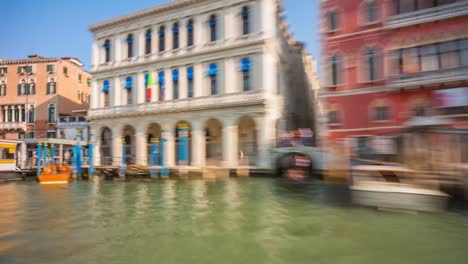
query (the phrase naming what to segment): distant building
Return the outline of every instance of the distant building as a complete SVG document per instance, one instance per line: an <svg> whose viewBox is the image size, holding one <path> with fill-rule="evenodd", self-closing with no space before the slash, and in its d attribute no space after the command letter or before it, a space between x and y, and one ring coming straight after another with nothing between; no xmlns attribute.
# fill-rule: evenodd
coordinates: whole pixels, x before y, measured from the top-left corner
<svg viewBox="0 0 468 264"><path fill-rule="evenodd" d="M0 60L0 137L6 139L58 138L57 123L60 116L71 115L73 110L85 110L89 108L91 78L89 73L83 70L83 64L76 58L46 58L32 54L27 59L9 60Z"/></svg>
<svg viewBox="0 0 468 264"><path fill-rule="evenodd" d="M453 128L468 128L468 0L446 0L442 1L424 0L326 0L321 2L321 22L323 53L323 79L321 97L325 103L325 110L328 122L327 139L331 141L342 139L347 139L362 154L367 152L371 138L378 136L390 138L405 130L410 126L417 125L414 120L427 120L444 119L451 123ZM388 147L388 154L394 154L395 147ZM393 145L398 145L394 140Z"/></svg>
<svg viewBox="0 0 468 264"><path fill-rule="evenodd" d="M229 1L207 0L179 0L96 24L89 27L94 35L92 51L92 70L93 76L91 109L89 113L90 125L96 140L96 165L120 164L123 156L127 162L148 165L151 138L166 140L163 159L166 166L188 165L200 168L212 165L227 168L245 165L269 167L270 149L275 146L275 140L279 131L300 126L310 126L311 109L307 103L309 84L306 68L302 60L310 60L301 44L293 40L283 19L280 2L276 0L239 0ZM182 128L188 128L189 148L188 162L183 158L178 146L181 141L180 133ZM122 149L122 138L126 148Z"/></svg>

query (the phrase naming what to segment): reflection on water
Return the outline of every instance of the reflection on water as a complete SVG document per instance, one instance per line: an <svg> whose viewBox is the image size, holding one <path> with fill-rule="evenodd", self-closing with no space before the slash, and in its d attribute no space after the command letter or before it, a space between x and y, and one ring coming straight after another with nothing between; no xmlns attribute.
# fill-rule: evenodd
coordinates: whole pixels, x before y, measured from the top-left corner
<svg viewBox="0 0 468 264"><path fill-rule="evenodd" d="M468 258L468 214L466 210L453 211L442 214L395 214L348 206L346 189L340 186L325 185L317 181L307 186L294 186L275 179L230 179L230 180L206 182L202 180L184 181L132 182L121 183L107 182L75 182L69 186L41 186L34 182L20 182L0 185L0 191L2 204L0 208L0 263L352 263L457 263Z"/></svg>

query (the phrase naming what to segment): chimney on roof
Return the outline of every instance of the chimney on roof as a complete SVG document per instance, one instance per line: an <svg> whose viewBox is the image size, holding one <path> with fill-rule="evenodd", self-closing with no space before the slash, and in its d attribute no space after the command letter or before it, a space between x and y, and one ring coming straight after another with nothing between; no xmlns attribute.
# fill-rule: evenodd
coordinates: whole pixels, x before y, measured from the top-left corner
<svg viewBox="0 0 468 264"><path fill-rule="evenodd" d="M32 54L34 55L28 55L28 58L31 59L41 59L45 58L36 54Z"/></svg>

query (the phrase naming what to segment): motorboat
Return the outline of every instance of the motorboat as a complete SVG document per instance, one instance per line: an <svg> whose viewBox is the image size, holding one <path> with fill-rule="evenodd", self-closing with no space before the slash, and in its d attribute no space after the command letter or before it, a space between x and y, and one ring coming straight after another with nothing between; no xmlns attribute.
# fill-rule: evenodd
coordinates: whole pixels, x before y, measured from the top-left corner
<svg viewBox="0 0 468 264"><path fill-rule="evenodd" d="M66 184L72 181L72 172L69 165L48 165L38 176L38 180L40 184Z"/></svg>
<svg viewBox="0 0 468 264"><path fill-rule="evenodd" d="M381 209L421 211L431 212L444 211L447 207L449 196L432 186L417 184L416 176L417 172L408 168L397 166L371 165L358 165L351 168L352 175L350 188L352 201L354 204Z"/></svg>

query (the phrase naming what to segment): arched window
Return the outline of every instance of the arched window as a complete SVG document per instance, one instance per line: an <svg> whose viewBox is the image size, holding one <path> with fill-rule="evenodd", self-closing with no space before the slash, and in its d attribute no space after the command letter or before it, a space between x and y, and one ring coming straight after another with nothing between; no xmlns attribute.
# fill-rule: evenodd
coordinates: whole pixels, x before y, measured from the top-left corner
<svg viewBox="0 0 468 264"><path fill-rule="evenodd" d="M131 34L130 33L127 37L126 41L127 43L127 57L129 58L133 57L133 35Z"/></svg>
<svg viewBox="0 0 468 264"><path fill-rule="evenodd" d="M32 78L29 82L29 84L27 86L27 94L30 95L34 95L35 93L35 82Z"/></svg>
<svg viewBox="0 0 468 264"><path fill-rule="evenodd" d="M35 109L34 105L30 105L28 113L28 123L35 123Z"/></svg>
<svg viewBox="0 0 468 264"><path fill-rule="evenodd" d="M193 80L194 74L194 70L192 66L191 66L187 68L187 76L188 94L188 98L192 98L194 95L194 84Z"/></svg>
<svg viewBox="0 0 468 264"><path fill-rule="evenodd" d="M133 87L133 78L129 76L125 78L125 85L124 87L126 91L127 99L127 104L129 105L133 103L132 89Z"/></svg>
<svg viewBox="0 0 468 264"><path fill-rule="evenodd" d="M242 8L242 14L241 12L242 20L242 29L243 35L246 35L250 33L250 25L249 8L246 6Z"/></svg>
<svg viewBox="0 0 468 264"><path fill-rule="evenodd" d="M218 73L217 64L215 63L211 63L208 68L208 76L210 81L210 85L211 95L215 95L218 94L217 81L217 71Z"/></svg>
<svg viewBox="0 0 468 264"><path fill-rule="evenodd" d="M165 26L160 26L159 29L159 52L163 52L165 49Z"/></svg>
<svg viewBox="0 0 468 264"><path fill-rule="evenodd" d="M179 71L178 69L174 69L172 72L173 82L173 99L179 99Z"/></svg>
<svg viewBox="0 0 468 264"><path fill-rule="evenodd" d="M56 92L56 83L54 79L55 78L50 78L49 82L47 84L46 94L55 94Z"/></svg>
<svg viewBox="0 0 468 264"><path fill-rule="evenodd" d="M240 70L242 74L242 77L243 91L250 91L251 89L251 79L250 75L251 67L251 62L249 58L242 58L240 64Z"/></svg>
<svg viewBox="0 0 468 264"><path fill-rule="evenodd" d="M191 47L192 46L194 45L194 28L193 21L191 18L187 23L187 46Z"/></svg>
<svg viewBox="0 0 468 264"><path fill-rule="evenodd" d="M339 55L336 54L329 58L329 68L330 66L329 75L329 82L331 86L338 86L341 82L341 60Z"/></svg>
<svg viewBox="0 0 468 264"><path fill-rule="evenodd" d="M110 62L110 53L111 45L110 40L105 40L103 47L104 47L105 55L105 62Z"/></svg>
<svg viewBox="0 0 468 264"><path fill-rule="evenodd" d="M149 29L146 31L145 38L145 54L147 55L151 53L152 51L152 33L151 29Z"/></svg>
<svg viewBox="0 0 468 264"><path fill-rule="evenodd" d="M369 0L371 1L367 1L364 5L364 14L365 22L367 23L371 23L376 21L378 16L377 11L378 11L378 7L376 1L374 0Z"/></svg>
<svg viewBox="0 0 468 264"><path fill-rule="evenodd" d="M173 25L172 32L173 30L173 49L178 49L179 47L179 23L177 22L176 21Z"/></svg>
<svg viewBox="0 0 468 264"><path fill-rule="evenodd" d="M216 15L212 14L214 15L211 15L209 20L210 32L210 41L213 42L217 40L217 24Z"/></svg>
<svg viewBox="0 0 468 264"><path fill-rule="evenodd" d="M368 48L365 52L364 57L365 58L364 65L365 63L364 72L365 76L364 74L365 81L375 81L377 78L377 54L376 50L372 48Z"/></svg>
<svg viewBox="0 0 468 264"><path fill-rule="evenodd" d="M18 89L17 92L18 96L25 95L26 93L26 85L27 85L25 80L23 78L18 85Z"/></svg>
<svg viewBox="0 0 468 264"><path fill-rule="evenodd" d="M56 113L55 106L54 104L50 104L48 108L48 123L55 123L56 118L55 117Z"/></svg>

